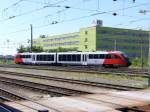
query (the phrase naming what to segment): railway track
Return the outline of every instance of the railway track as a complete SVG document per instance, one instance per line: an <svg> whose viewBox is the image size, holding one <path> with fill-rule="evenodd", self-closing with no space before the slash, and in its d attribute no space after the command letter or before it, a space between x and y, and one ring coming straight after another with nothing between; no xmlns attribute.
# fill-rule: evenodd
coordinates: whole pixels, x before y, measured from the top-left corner
<svg viewBox="0 0 150 112"><path fill-rule="evenodd" d="M95 87L106 88L120 90L135 90L140 89L142 88L134 87L127 86L117 85L104 83L96 82L84 81L72 79L61 78L48 76L38 75L32 74L22 73L14 72L4 71L0 71L1 74L8 74L14 76L19 76L24 78L28 78L26 77L31 78L43 79L45 80L56 81L66 83L76 84L80 85L93 86ZM0 77L4 78L2 77L6 78L4 76L0 76ZM20 80L18 79L16 79L16 82Z"/></svg>
<svg viewBox="0 0 150 112"><path fill-rule="evenodd" d="M0 89L0 98L5 101L5 100L8 101L21 100L25 100L27 99L19 95L5 89L1 88Z"/></svg>
<svg viewBox="0 0 150 112"><path fill-rule="evenodd" d="M136 69L123 67L121 68L107 68L96 66L50 66L52 65L43 66L27 65L17 65L14 64L10 65L0 65L0 67L13 68L21 68L28 69L43 70L61 71L70 72L91 73L96 73L107 74L122 75L134 76L138 76L147 77L148 71L147 69Z"/></svg>
<svg viewBox="0 0 150 112"><path fill-rule="evenodd" d="M9 84L14 85L25 88L35 91L40 92L46 94L50 94L52 96L65 96L63 95L68 96L77 95L84 94L88 94L88 92L79 91L75 90L69 89L58 87L48 85L40 84L38 83L25 81L17 79L14 79L3 77L0 76L0 82L1 82Z"/></svg>
<svg viewBox="0 0 150 112"><path fill-rule="evenodd" d="M36 101L32 99L27 96L22 95L17 93L18 92L11 91L1 88L0 89L0 110L3 109L6 111L7 110L9 112L15 112L13 111L18 112L22 112L20 111L10 107L7 105L6 106L4 102L13 102L18 105L20 105L33 111L38 112L44 112L41 110L51 110L53 112L53 111L56 112L61 112L61 111L54 108L50 106L45 105ZM32 102L32 104L36 105L41 107L42 109L40 110L35 107L34 108L31 104L30 106L27 104L23 104L25 103L20 102L20 100L24 101L23 100ZM16 84L15 82L9 82L7 79L7 82L5 78L5 80L1 78L0 77L0 81L11 84ZM22 86L26 86L27 88L27 85L23 85L23 83ZM19 85L19 83L18 81L17 85ZM63 94L64 96L63 92L61 95ZM40 88L36 88L37 89L38 89ZM14 79L13 81L15 81ZM23 82L19 82L21 83ZM35 88L33 87L34 88L35 90Z"/></svg>
<svg viewBox="0 0 150 112"><path fill-rule="evenodd" d="M17 94L16 94L13 92L6 90L5 90L1 88L0 87L0 92L4 91L2 92L5 93L6 96L0 96L0 100L3 100L3 102L0 102L0 109L4 109L5 111L12 112L23 112L21 111L20 111L11 107L10 107L7 105L5 105L4 101L7 102L13 102L17 104L27 108L33 111L38 112L42 112L42 110L46 110L44 111L51 109L49 110L54 110L56 112L62 112L52 107L44 105L38 102L34 101L31 99L30 99L27 97ZM44 109L40 110L35 107L34 108L31 104L30 106L26 104L16 101L16 98L20 100L24 100L29 101L33 103L34 103L34 105L42 106L43 108ZM9 94L9 99L8 97Z"/></svg>
<svg viewBox="0 0 150 112"><path fill-rule="evenodd" d="M0 71L1 74L6 74L10 75L15 76L20 76L23 78L21 79L30 78L36 79L36 78L40 79L51 80L62 82L77 84L85 85L89 86L93 86L105 88L121 90L136 90L141 88L139 88L131 87L115 85L111 84L98 83L86 81L75 80L62 78L59 78L47 76L36 75L34 74L20 73L4 71ZM21 86L26 88L30 88L34 90L46 92L47 93L52 92L57 93L57 91L60 96L63 95L69 95L75 92L76 90L71 92L67 91L66 93L63 93L60 88L56 89L58 87L53 87L53 86L51 87L46 85L42 85L35 82L30 82L24 81L20 79L14 79L6 77L5 76L7 76L7 75L4 76L1 76L0 77L0 82L11 84L16 84L14 85ZM47 109L49 108L55 111L56 112L62 112L54 108L47 106L46 106L35 101L33 101L33 102L42 106L46 108ZM40 111L38 109L19 103L21 105L27 106L27 107L32 109L36 111ZM127 110L131 111L129 110L137 111L137 109L124 109ZM24 100L32 101L31 99L27 98ZM83 93L81 92L83 91L79 91L79 94ZM8 98L4 99L4 100L8 100L6 99ZM87 93L86 91L85 93Z"/></svg>

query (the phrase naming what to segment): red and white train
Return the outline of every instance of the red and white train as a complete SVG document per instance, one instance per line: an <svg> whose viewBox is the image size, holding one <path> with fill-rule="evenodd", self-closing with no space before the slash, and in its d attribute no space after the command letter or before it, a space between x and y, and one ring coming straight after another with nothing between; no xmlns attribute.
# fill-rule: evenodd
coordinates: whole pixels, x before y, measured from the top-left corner
<svg viewBox="0 0 150 112"><path fill-rule="evenodd" d="M53 64L57 64L62 65L60 64L77 65L100 65L106 67L127 67L131 65L131 63L128 57L123 53L119 51L99 51L95 52L68 52L50 53L18 53L15 57L15 63L18 64L31 64L36 65Z"/></svg>

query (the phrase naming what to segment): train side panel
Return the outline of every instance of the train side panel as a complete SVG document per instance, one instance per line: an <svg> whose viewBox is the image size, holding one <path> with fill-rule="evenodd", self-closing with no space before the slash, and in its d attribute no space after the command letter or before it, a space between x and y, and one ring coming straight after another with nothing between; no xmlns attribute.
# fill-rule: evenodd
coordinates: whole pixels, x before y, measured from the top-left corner
<svg viewBox="0 0 150 112"><path fill-rule="evenodd" d="M100 52L94 53L96 52L89 52L91 53L87 53L87 65L103 65L103 64L105 60L105 55L109 53L105 52Z"/></svg>
<svg viewBox="0 0 150 112"><path fill-rule="evenodd" d="M31 59L32 55L31 53L18 53L15 58L15 63L22 64L31 64L32 62L32 57Z"/></svg>
<svg viewBox="0 0 150 112"><path fill-rule="evenodd" d="M83 53L77 52L73 53L75 52L69 52L71 53L67 52L69 53L65 52L67 53L62 52L61 53L57 53L57 63L60 64L76 65L83 65L83 60L82 62L83 58Z"/></svg>
<svg viewBox="0 0 150 112"><path fill-rule="evenodd" d="M109 66L120 67L124 67L128 66L128 62L126 61L124 56L123 56L121 52L110 52L106 55L104 63L104 66Z"/></svg>
<svg viewBox="0 0 150 112"><path fill-rule="evenodd" d="M125 66L127 67L131 65L131 63L129 59L126 55L119 51L110 51L112 52L104 51L100 51L98 52L68 52L50 53L18 53L15 58L15 62L19 64L36 64L40 65L49 64L54 64L77 65L100 65L112 67L118 67Z"/></svg>
<svg viewBox="0 0 150 112"><path fill-rule="evenodd" d="M35 64L41 65L48 64L55 64L56 62L56 53L37 53L33 55L32 59L32 63Z"/></svg>

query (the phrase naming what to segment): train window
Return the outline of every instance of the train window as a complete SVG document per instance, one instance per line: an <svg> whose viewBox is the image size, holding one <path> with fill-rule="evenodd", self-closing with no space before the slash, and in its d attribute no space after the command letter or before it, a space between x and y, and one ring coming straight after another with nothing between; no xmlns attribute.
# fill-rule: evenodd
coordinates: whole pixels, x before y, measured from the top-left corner
<svg viewBox="0 0 150 112"><path fill-rule="evenodd" d="M81 61L81 55L79 53L77 56L77 61Z"/></svg>
<svg viewBox="0 0 150 112"><path fill-rule="evenodd" d="M43 59L43 55L38 55L40 56L40 60L38 61L42 61Z"/></svg>
<svg viewBox="0 0 150 112"><path fill-rule="evenodd" d="M99 54L99 59L104 59L105 57L105 55L103 54Z"/></svg>
<svg viewBox="0 0 150 112"><path fill-rule="evenodd" d="M41 55L39 55L39 61L42 61L43 56Z"/></svg>
<svg viewBox="0 0 150 112"><path fill-rule="evenodd" d="M72 61L76 61L76 55L74 53L72 56Z"/></svg>
<svg viewBox="0 0 150 112"><path fill-rule="evenodd" d="M53 55L46 55L46 61L52 61L52 60L51 56Z"/></svg>
<svg viewBox="0 0 150 112"><path fill-rule="evenodd" d="M72 54L74 55L70 54L66 54L68 55L59 55L59 61L81 61L81 55L79 54Z"/></svg>
<svg viewBox="0 0 150 112"><path fill-rule="evenodd" d="M45 55L41 55L41 60L42 62L45 58Z"/></svg>
<svg viewBox="0 0 150 112"><path fill-rule="evenodd" d="M71 61L71 55L67 55L67 61Z"/></svg>
<svg viewBox="0 0 150 112"><path fill-rule="evenodd" d="M112 53L111 58L114 59L119 59L120 57L116 55L113 55Z"/></svg>
<svg viewBox="0 0 150 112"><path fill-rule="evenodd" d="M115 55L111 54L111 59L116 59L117 57Z"/></svg>
<svg viewBox="0 0 150 112"><path fill-rule="evenodd" d="M40 55L40 61L44 61L46 57L45 55Z"/></svg>
<svg viewBox="0 0 150 112"><path fill-rule="evenodd" d="M93 54L89 54L89 59L93 59Z"/></svg>
<svg viewBox="0 0 150 112"><path fill-rule="evenodd" d="M40 56L42 57L41 61L45 61L46 59L46 55L44 55Z"/></svg>
<svg viewBox="0 0 150 112"><path fill-rule="evenodd" d="M22 55L23 58L25 58L25 55Z"/></svg>
<svg viewBox="0 0 150 112"><path fill-rule="evenodd" d="M62 55L62 61L66 61L66 55Z"/></svg>
<svg viewBox="0 0 150 112"><path fill-rule="evenodd" d="M99 58L98 54L94 54L94 59L98 59Z"/></svg>
<svg viewBox="0 0 150 112"><path fill-rule="evenodd" d="M44 61L51 61L51 57L50 56L52 55L44 55Z"/></svg>
<svg viewBox="0 0 150 112"><path fill-rule="evenodd" d="M63 57L62 55L59 55L59 61L62 61Z"/></svg>
<svg viewBox="0 0 150 112"><path fill-rule="evenodd" d="M20 55L20 58L31 58L31 55Z"/></svg>
<svg viewBox="0 0 150 112"><path fill-rule="evenodd" d="M27 58L31 58L31 55L27 55L26 59Z"/></svg>
<svg viewBox="0 0 150 112"><path fill-rule="evenodd" d="M54 55L37 55L37 61L54 61Z"/></svg>
<svg viewBox="0 0 150 112"><path fill-rule="evenodd" d="M48 59L48 55L43 55L43 60L41 61L47 61Z"/></svg>
<svg viewBox="0 0 150 112"><path fill-rule="evenodd" d="M16 58L21 58L21 55L16 55Z"/></svg>
<svg viewBox="0 0 150 112"><path fill-rule="evenodd" d="M106 59L111 59L111 55L109 54L107 54L106 57Z"/></svg>

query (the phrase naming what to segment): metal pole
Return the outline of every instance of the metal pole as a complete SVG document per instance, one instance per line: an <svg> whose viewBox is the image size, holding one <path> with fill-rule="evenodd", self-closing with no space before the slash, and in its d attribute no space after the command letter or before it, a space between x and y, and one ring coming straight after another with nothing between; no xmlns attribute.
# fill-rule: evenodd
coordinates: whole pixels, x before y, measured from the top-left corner
<svg viewBox="0 0 150 112"><path fill-rule="evenodd" d="M98 4L98 11L100 7L99 6L99 0L96 2L98 2L97 6Z"/></svg>
<svg viewBox="0 0 150 112"><path fill-rule="evenodd" d="M141 37L141 67L143 70L143 39Z"/></svg>
<svg viewBox="0 0 150 112"><path fill-rule="evenodd" d="M33 31L32 24L30 24L31 32L31 53L33 49Z"/></svg>
<svg viewBox="0 0 150 112"><path fill-rule="evenodd" d="M148 61L148 87L150 87L150 30L149 33L149 38L148 36L149 42L149 48Z"/></svg>
<svg viewBox="0 0 150 112"><path fill-rule="evenodd" d="M117 49L117 43L115 39L114 41L114 51L118 50Z"/></svg>

